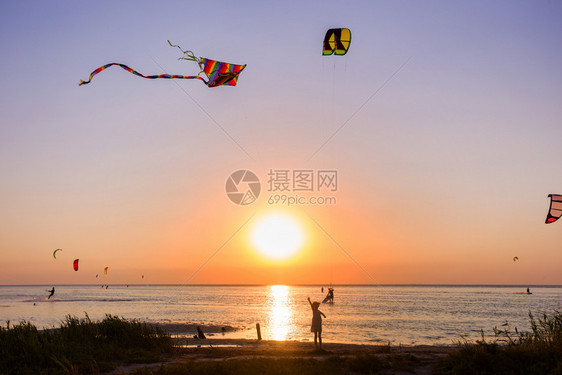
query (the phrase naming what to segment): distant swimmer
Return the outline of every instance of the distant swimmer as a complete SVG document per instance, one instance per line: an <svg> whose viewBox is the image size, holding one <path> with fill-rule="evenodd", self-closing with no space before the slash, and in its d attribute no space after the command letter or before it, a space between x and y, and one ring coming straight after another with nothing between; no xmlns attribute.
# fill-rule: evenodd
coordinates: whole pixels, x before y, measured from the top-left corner
<svg viewBox="0 0 562 375"><path fill-rule="evenodd" d="M54 287L49 291L50 293L48 297L49 300L52 296L53 296L55 292L55 288Z"/></svg>

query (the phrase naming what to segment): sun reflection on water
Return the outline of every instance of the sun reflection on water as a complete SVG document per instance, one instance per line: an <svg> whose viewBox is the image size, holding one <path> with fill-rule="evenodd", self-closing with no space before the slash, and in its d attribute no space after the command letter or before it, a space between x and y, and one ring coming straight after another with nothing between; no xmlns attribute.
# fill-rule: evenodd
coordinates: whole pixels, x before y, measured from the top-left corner
<svg viewBox="0 0 562 375"><path fill-rule="evenodd" d="M270 305L268 330L270 333L270 339L273 340L283 341L288 339L292 327L293 315L291 304L291 299L289 296L289 287L282 285L274 285L270 287L269 300Z"/></svg>

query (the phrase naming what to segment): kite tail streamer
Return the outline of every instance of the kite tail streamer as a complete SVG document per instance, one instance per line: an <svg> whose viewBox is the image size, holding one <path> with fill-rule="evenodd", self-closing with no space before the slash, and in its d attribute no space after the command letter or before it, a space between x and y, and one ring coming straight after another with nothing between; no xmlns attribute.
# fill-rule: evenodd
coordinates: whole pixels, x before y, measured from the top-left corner
<svg viewBox="0 0 562 375"><path fill-rule="evenodd" d="M181 57L178 59L182 59L196 62L199 66L201 70L200 73L204 70L203 64L201 59L196 57L192 51L185 51L178 45L173 45L168 39L168 43L173 47L177 47L179 50L187 56Z"/></svg>
<svg viewBox="0 0 562 375"><path fill-rule="evenodd" d="M88 81L80 80L79 86L90 83L92 79L95 75L108 68L114 65L116 65L131 73L146 79L156 79L160 78L167 79L199 79L208 84L208 82L203 78L199 76L194 76L172 75L166 74L146 76L142 74L123 64L117 63L110 63L105 65L98 68L91 73Z"/></svg>

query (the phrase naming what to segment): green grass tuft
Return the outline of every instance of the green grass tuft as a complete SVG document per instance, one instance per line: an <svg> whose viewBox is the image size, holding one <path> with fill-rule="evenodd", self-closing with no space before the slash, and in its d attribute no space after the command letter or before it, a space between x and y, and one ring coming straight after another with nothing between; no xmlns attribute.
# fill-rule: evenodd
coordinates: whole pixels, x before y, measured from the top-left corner
<svg viewBox="0 0 562 375"><path fill-rule="evenodd" d="M171 337L158 327L109 315L99 322L92 322L86 313L86 318L81 319L68 315L58 328L40 331L30 323L25 321L13 326L0 327L0 373L21 374L71 374L96 373L112 370L117 362L153 362L159 360L160 356L173 350Z"/></svg>
<svg viewBox="0 0 562 375"><path fill-rule="evenodd" d="M465 342L458 352L451 354L438 364L435 370L439 374L527 374L531 375L538 374L562 374L562 315L556 310L552 315L544 314L537 321L530 312L531 332L521 332L516 328L512 331L508 323L503 324L502 329L494 328L495 338L488 342L483 338L475 343Z"/></svg>

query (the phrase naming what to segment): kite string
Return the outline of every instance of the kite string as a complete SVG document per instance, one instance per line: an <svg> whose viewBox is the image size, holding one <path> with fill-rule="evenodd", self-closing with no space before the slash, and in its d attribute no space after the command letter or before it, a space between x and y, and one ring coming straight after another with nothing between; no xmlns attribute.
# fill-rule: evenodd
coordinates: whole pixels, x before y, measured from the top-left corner
<svg viewBox="0 0 562 375"><path fill-rule="evenodd" d="M232 233L230 237L223 242L216 250L216 251L203 262L198 269L197 269L184 281L183 285L187 285L199 272L202 268L216 256L230 241L243 227L245 227L248 222L254 217L255 213L253 213L241 226Z"/></svg>
<svg viewBox="0 0 562 375"><path fill-rule="evenodd" d="M173 81L180 90L183 91L186 96L190 98L197 107L220 129L233 143L237 145L239 149L243 151L249 158L253 160L253 157L249 154L245 148L241 146L227 130L216 120L214 118L200 103L196 100L180 85L175 81ZM151 55L151 58L156 65L163 71L165 70ZM200 76L199 78L203 80Z"/></svg>
<svg viewBox="0 0 562 375"><path fill-rule="evenodd" d="M402 311L407 312L408 310L405 306L392 295L388 293L366 269L337 241L326 229L305 210L303 210L305 213L326 235L357 267L361 269L366 276L373 282L373 286L380 288L383 294L397 305ZM456 328L457 333L462 336L462 333Z"/></svg>
<svg viewBox="0 0 562 375"><path fill-rule="evenodd" d="M402 310L406 311L406 308L397 300L391 295L387 293L377 281L357 260L332 236L330 234L326 229L305 210L303 210L308 217L317 225L319 229L325 233L328 237L348 258L372 281L374 286L381 288L382 292L390 299L396 303Z"/></svg>
<svg viewBox="0 0 562 375"><path fill-rule="evenodd" d="M164 307L169 305L173 297L179 294L183 287L188 285L191 280L221 251L248 223L255 215L255 211L251 216L230 235L210 256L186 279L176 288L171 292L167 299L167 303L161 303L159 308L154 311L154 316L157 316L158 314Z"/></svg>
<svg viewBox="0 0 562 375"><path fill-rule="evenodd" d="M332 89L331 102L330 117L334 122L335 114L335 110L336 82L336 61L337 60L333 59L332 76Z"/></svg>
<svg viewBox="0 0 562 375"><path fill-rule="evenodd" d="M374 91L372 95L367 98L351 115L347 120L341 124L317 149L309 158L310 161L334 136L354 118L372 98L376 96L404 67L410 60L411 55L405 62L388 77L378 89Z"/></svg>

